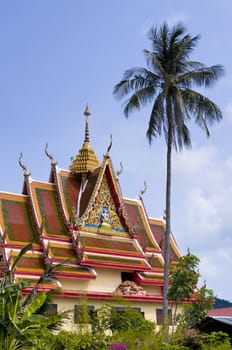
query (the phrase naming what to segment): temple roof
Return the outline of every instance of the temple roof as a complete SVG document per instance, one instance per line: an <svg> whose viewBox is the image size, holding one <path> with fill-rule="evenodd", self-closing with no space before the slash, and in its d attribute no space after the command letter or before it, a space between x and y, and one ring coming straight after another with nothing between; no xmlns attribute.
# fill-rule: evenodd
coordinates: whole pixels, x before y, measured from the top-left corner
<svg viewBox="0 0 232 350"><path fill-rule="evenodd" d="M140 284L163 285L163 275L164 257L163 244L165 228L165 224L163 220L152 219L148 217L141 197L139 200L125 199L121 192L118 174L115 174L109 153L111 144L101 162L98 159L90 145L88 119L90 113L87 107L85 113L85 136L83 146L70 166L68 170L60 169L48 153L46 144L45 154L51 159L51 167L49 181L43 182L34 180L23 165L20 156L19 163L24 171L23 194L13 194L0 192L0 223L1 251L3 259L2 270L9 268L20 250L30 241L33 245L33 250L27 252L15 269L15 278L21 278L38 279L48 266L63 265L56 273L56 278L94 279L97 275L95 268L117 269L133 273L136 282ZM174 261L181 255L175 242L171 236L171 261Z"/></svg>

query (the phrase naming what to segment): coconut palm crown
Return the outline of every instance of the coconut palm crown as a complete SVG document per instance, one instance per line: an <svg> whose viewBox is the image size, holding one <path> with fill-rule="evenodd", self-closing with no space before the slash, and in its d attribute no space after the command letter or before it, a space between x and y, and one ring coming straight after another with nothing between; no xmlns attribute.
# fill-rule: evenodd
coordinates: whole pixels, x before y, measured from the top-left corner
<svg viewBox="0 0 232 350"><path fill-rule="evenodd" d="M207 136L210 135L209 128L215 121L218 122L222 119L222 113L219 107L212 101L201 93L194 90L194 86L205 88L211 87L223 74L225 69L220 65L215 65L208 67L199 62L190 60L189 57L199 40L199 36L192 36L187 33L185 28L182 24L178 24L171 28L165 23L158 28L152 27L148 33L148 38L151 43L152 50L144 50L147 67L136 67L126 70L122 79L114 88L113 92L116 98L121 99L129 96L124 105L124 113L126 117L132 112L150 103L152 104L147 134L150 145L153 138L164 134L167 146L167 168L166 191L166 223L164 269L164 298L163 309L164 321L167 316L168 308L168 301L167 297L168 289L168 274L170 243L171 221L171 210L170 206L171 198L171 155L173 147L177 151L185 147L191 147L190 131L187 125L191 118L205 131Z"/></svg>

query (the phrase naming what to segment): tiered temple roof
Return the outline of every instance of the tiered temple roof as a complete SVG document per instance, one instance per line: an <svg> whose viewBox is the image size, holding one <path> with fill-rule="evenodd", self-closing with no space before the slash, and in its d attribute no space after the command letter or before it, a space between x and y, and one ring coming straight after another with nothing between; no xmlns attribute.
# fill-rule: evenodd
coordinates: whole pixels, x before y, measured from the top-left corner
<svg viewBox="0 0 232 350"><path fill-rule="evenodd" d="M33 250L27 252L19 262L14 273L15 279L26 278L33 281L38 280L47 268L61 264L54 276L58 279L95 279L97 275L96 268L117 269L134 273L134 280L137 284L163 286L164 246L165 220L150 219L146 213L142 199L133 200L124 198L121 192L118 174L115 174L109 153L110 145L101 163L90 146L88 120L89 112L88 107L85 112L86 122L84 143L68 170L60 169L48 152L46 145L45 153L51 160L51 169L48 183L33 180L21 162L21 157L19 162L24 170L24 184L22 194L13 194L0 192L0 228L2 264L2 273L11 267L15 258L23 247L30 241L33 245ZM179 249L171 236L171 262L175 261L180 255Z"/></svg>

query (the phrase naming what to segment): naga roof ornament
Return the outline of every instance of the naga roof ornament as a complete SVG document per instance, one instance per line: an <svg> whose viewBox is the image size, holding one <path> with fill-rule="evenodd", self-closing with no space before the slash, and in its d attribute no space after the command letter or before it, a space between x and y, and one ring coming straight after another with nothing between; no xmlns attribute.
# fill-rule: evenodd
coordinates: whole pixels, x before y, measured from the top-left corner
<svg viewBox="0 0 232 350"><path fill-rule="evenodd" d="M110 136L110 142L105 155L103 156L107 158L108 156L109 158L109 153L111 149L112 145L112 133Z"/></svg>
<svg viewBox="0 0 232 350"><path fill-rule="evenodd" d="M120 168L117 172L116 170L116 177L118 180L118 177L122 174L123 170L122 160L120 163Z"/></svg>
<svg viewBox="0 0 232 350"><path fill-rule="evenodd" d="M141 201L142 199L142 197L147 190L147 184L145 180L144 182L144 189L140 191L139 198Z"/></svg>
<svg viewBox="0 0 232 350"><path fill-rule="evenodd" d="M19 157L18 162L20 166L24 171L24 176L30 176L30 173L28 173L26 166L23 164L21 160L22 160L23 156L22 152L21 152Z"/></svg>
<svg viewBox="0 0 232 350"><path fill-rule="evenodd" d="M81 174L86 174L93 171L96 168L100 166L100 162L93 149L90 145L89 132L88 116L91 114L87 104L84 114L86 118L85 125L85 136L83 145L76 157L73 161L69 168L69 169L72 173Z"/></svg>
<svg viewBox="0 0 232 350"><path fill-rule="evenodd" d="M58 164L54 161L54 160L53 156L49 153L48 152L48 144L46 141L45 148L45 153L47 157L51 160L51 164L54 165Z"/></svg>

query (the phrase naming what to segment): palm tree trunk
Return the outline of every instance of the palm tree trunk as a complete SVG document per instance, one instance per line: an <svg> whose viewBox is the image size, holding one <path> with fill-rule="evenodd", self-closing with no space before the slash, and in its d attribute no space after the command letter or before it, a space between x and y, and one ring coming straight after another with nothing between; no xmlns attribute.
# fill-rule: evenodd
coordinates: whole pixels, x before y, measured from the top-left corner
<svg viewBox="0 0 232 350"><path fill-rule="evenodd" d="M172 117L171 102L169 97L167 103L167 107L168 129L167 152L167 161L166 184L166 230L165 235L164 268L164 278L163 301L163 317L164 337L164 341L167 342L168 340L168 329L169 331L168 322L168 273L170 257L170 243L171 221L171 164L172 142Z"/></svg>

